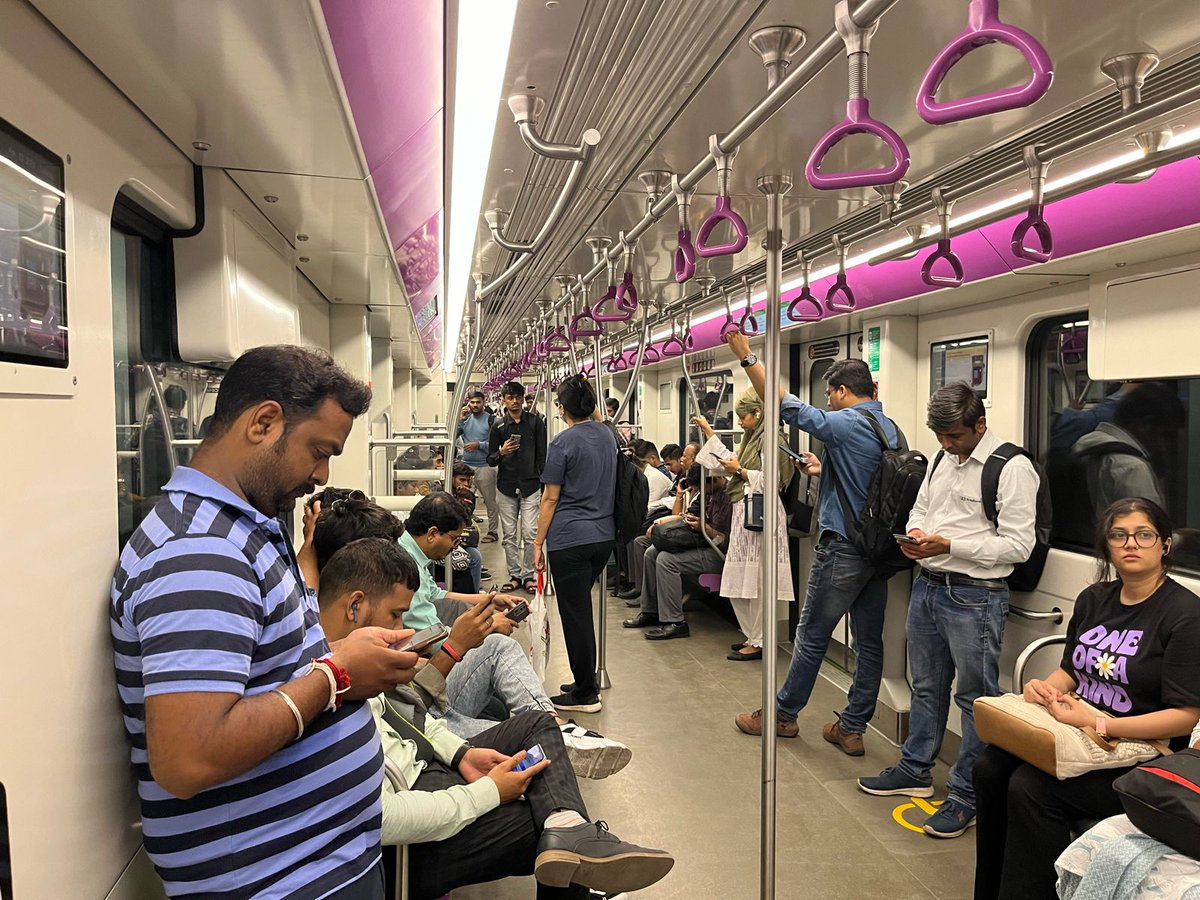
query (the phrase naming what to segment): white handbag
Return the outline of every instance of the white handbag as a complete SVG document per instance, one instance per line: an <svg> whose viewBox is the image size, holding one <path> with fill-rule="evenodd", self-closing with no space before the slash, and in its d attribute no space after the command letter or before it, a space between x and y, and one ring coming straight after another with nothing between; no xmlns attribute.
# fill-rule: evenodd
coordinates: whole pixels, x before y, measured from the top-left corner
<svg viewBox="0 0 1200 900"><path fill-rule="evenodd" d="M1021 695L1008 693L997 697L980 697L973 704L975 728L980 739L1012 754L1062 781L1094 770L1132 766L1171 752L1163 742L1111 738L1098 734L1092 726L1081 728L1059 722L1043 705L1027 702ZM1103 713L1081 700L1084 706L1098 716Z"/></svg>

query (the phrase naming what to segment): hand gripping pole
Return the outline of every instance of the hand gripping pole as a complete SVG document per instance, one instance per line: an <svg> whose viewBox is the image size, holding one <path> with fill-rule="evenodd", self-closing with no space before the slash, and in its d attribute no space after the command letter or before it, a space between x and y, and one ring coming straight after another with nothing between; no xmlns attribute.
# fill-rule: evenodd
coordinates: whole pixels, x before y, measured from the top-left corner
<svg viewBox="0 0 1200 900"><path fill-rule="evenodd" d="M1014 256L1033 262L1042 263L1047 262L1053 256L1053 240L1051 231L1044 217L1044 194L1048 162L1041 160L1038 146L1026 146L1023 155L1029 173L1032 195L1026 216L1017 224L1012 236L1010 248ZM1025 241L1031 230L1038 239L1039 245L1036 249L1026 246Z"/></svg>
<svg viewBox="0 0 1200 900"><path fill-rule="evenodd" d="M740 331L738 322L734 318L726 289L722 285L719 289L722 296L726 314L725 321L720 329L719 334L723 342L732 332Z"/></svg>
<svg viewBox="0 0 1200 900"><path fill-rule="evenodd" d="M835 27L845 44L848 61L850 86L846 118L824 135L813 149L806 166L806 177L814 188L825 190L866 187L889 184L899 181L907 171L910 161L909 151L901 137L887 125L871 117L866 93L870 39L878 27L877 21L867 28L859 27L850 14L848 0L839 0L835 7ZM883 168L837 173L822 172L822 164L829 151L846 137L853 134L869 134L883 141L893 155L892 165Z"/></svg>
<svg viewBox="0 0 1200 900"><path fill-rule="evenodd" d="M968 24L964 31L942 48L930 63L918 90L916 105L920 117L929 124L941 125L1029 106L1046 94L1053 80L1053 64L1047 52L1037 40L1021 29L999 21L998 0L971 0L968 10ZM936 102L936 92L955 64L975 49L994 43L1006 44L1021 53L1031 68L1030 79L1024 84L955 100Z"/></svg>
<svg viewBox="0 0 1200 900"><path fill-rule="evenodd" d="M932 190L932 198L939 218L940 236L935 249L924 261L921 270L921 278L926 284L937 287L957 287L962 285L964 280L964 270L960 258L953 252L949 235L951 211L955 202L944 200L943 190L939 187ZM935 274L932 267L940 261L944 261L950 266L952 275Z"/></svg>
<svg viewBox="0 0 1200 900"><path fill-rule="evenodd" d="M852 290L848 284L846 273L846 261L848 249L845 245L840 235L834 235L832 241L838 253L839 269L835 282L830 288L825 297L825 307L830 312L847 312L855 309L855 298Z"/></svg>
<svg viewBox="0 0 1200 900"><path fill-rule="evenodd" d="M733 161L737 152L726 153L721 150L718 135L711 135L709 139L710 154L716 163L718 184L715 207L701 225L697 234L695 251L700 257L708 258L738 253L746 247L748 240L748 230L742 217L732 209L729 186ZM728 243L715 245L708 243L713 231L723 221L727 221L734 229L734 239Z"/></svg>

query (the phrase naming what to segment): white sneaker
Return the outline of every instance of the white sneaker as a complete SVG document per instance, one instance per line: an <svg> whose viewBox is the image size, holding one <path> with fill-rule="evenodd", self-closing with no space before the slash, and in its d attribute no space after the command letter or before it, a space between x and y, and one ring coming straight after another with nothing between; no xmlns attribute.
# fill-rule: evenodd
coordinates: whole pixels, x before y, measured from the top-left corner
<svg viewBox="0 0 1200 900"><path fill-rule="evenodd" d="M626 745L580 726L573 721L569 721L560 727L571 764L576 776L593 779L603 779L623 769L632 759L632 752Z"/></svg>

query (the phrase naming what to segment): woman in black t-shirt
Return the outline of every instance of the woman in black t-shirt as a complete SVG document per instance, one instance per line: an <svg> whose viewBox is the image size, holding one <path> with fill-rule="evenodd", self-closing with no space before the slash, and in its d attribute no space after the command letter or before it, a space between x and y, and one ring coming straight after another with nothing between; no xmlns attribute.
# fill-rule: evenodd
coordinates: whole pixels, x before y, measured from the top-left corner
<svg viewBox="0 0 1200 900"><path fill-rule="evenodd" d="M1115 502L1105 511L1098 536L1099 578L1076 599L1060 667L1045 680L1031 679L1024 687L1025 700L1045 706L1058 721L1121 738L1166 740L1188 736L1200 716L1200 599L1168 576L1172 528L1166 513L1151 500L1132 498ZM975 898L1055 899L1055 861L1071 840L1072 825L1081 820L1105 818L1124 811L1111 783L1129 768L1098 770L1060 781L998 748L989 746L978 757L973 772L978 818ZM1079 701L1080 696L1103 713L1098 716Z"/></svg>

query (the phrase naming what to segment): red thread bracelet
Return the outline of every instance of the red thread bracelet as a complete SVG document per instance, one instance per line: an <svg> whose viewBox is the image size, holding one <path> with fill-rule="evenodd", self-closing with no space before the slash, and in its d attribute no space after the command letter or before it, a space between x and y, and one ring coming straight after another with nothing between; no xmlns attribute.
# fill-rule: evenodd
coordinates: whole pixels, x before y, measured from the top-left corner
<svg viewBox="0 0 1200 900"><path fill-rule="evenodd" d="M351 687L351 678L345 670L338 666L330 658L312 659L313 665L323 665L334 677L336 684L333 701L334 709L339 709L342 703L342 697Z"/></svg>

